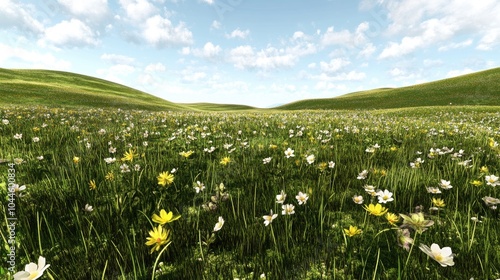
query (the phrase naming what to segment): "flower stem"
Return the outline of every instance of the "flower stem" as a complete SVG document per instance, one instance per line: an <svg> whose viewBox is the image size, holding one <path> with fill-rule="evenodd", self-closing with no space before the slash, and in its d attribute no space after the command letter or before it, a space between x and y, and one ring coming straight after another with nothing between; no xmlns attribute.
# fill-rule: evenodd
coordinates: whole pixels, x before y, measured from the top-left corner
<svg viewBox="0 0 500 280"><path fill-rule="evenodd" d="M160 258L160 257L164 251L168 248L171 243L170 241L169 244L168 242L160 252L157 257L154 264L152 274L152 278L150 279L154 280L155 279L156 267Z"/></svg>

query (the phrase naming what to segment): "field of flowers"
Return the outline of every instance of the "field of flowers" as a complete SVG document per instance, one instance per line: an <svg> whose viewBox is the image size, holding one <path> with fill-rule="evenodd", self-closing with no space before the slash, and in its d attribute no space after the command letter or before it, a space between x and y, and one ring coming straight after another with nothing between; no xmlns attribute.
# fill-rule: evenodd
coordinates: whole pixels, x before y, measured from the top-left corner
<svg viewBox="0 0 500 280"><path fill-rule="evenodd" d="M41 279L493 279L500 278L500 179L500 114L497 107L442 107L386 111L316 111L223 113L155 112L120 110L72 110L35 107L0 109L0 185L2 226L1 279L22 279L42 273Z"/></svg>

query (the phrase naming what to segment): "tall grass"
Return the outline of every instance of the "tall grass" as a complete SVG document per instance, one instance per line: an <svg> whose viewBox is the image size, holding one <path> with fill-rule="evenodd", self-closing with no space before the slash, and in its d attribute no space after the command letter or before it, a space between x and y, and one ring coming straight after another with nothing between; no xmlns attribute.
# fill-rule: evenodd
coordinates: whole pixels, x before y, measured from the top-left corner
<svg viewBox="0 0 500 280"><path fill-rule="evenodd" d="M496 109L459 107L423 108L417 110L360 112L336 111L320 112L224 113L162 112L111 110L69 110L38 107L19 107L0 111L0 120L9 120L0 124L0 159L6 162L0 165L0 182L7 182L7 163L16 161L16 181L27 188L16 197L17 271L42 254L50 265L45 275L56 279L150 279L154 276L159 279L330 279L493 279L500 277L499 213L484 203L483 196L499 197L498 187L487 185L485 176L500 175L500 151L494 141L500 141L500 115ZM365 185L392 192L394 200L383 204L391 213L409 215L420 210L434 224L420 234L410 227L409 234L415 241L410 252L398 245L398 230L403 224L402 218L391 226L385 217L370 215L362 205L378 204L378 198L365 192ZM145 245L149 232L158 225L151 218L162 209L181 215L180 219L164 225L171 233L171 243L150 254L151 247ZM454 252L454 266L443 267L419 249L419 244L449 246ZM283 204L294 205L294 214L282 215L282 205L275 202L282 191L287 194ZM157 177L166 170L175 176L172 185L160 186ZM5 187L0 190L2 197L2 217L6 218L7 192ZM433 212L432 198L442 198L446 205ZM263 217L271 212L279 215L266 227ZM300 191L308 196L307 203L300 205L296 197ZM349 236L345 230L354 225L362 232ZM441 180L449 180L453 187L447 190L439 187ZM219 216L225 221L221 229L213 232ZM354 195L362 195L364 202L361 206L353 201ZM426 187L437 187L442 194L429 194ZM410 166L418 158L424 161L416 169ZM197 181L204 184L205 190L196 193ZM284 157L287 148L294 149L293 157ZM1 227L2 238L7 240L7 227ZM12 276L4 266L2 273L7 279ZM2 247L2 260L6 258L8 248ZM130 161L123 157L129 152L135 155ZM364 169L368 172L365 178L357 178ZM116 162L106 163L105 158L115 158ZM93 206L93 211L85 211L86 204ZM188 157L179 153L193 151ZM470 184L477 179L481 186Z"/></svg>

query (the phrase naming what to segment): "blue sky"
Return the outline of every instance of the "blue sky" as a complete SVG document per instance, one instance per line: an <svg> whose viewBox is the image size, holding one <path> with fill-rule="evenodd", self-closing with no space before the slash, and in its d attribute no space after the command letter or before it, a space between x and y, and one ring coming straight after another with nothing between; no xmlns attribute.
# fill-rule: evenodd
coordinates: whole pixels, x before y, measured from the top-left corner
<svg viewBox="0 0 500 280"><path fill-rule="evenodd" d="M0 68L37 68L69 71L106 79L127 85L171 101L184 103L203 102L245 104L260 107L267 107L303 99L334 97L351 92L382 87L397 87L436 80L500 66L500 2L496 0L366 0L354 1L328 0L322 1L274 0L81 0L0 0Z"/></svg>

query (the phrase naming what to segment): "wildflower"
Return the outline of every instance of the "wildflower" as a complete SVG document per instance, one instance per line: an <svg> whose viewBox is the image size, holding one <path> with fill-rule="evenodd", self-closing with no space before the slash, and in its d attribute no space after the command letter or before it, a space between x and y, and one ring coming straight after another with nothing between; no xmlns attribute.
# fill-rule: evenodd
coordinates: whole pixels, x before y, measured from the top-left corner
<svg viewBox="0 0 500 280"><path fill-rule="evenodd" d="M496 204L500 204L500 199L495 198L487 196L483 197L482 199L485 203L487 206L492 207L490 206L495 206Z"/></svg>
<svg viewBox="0 0 500 280"><path fill-rule="evenodd" d="M451 189L453 187L450 182L451 181L448 181L441 179L441 181L439 185L442 189Z"/></svg>
<svg viewBox="0 0 500 280"><path fill-rule="evenodd" d="M387 189L383 191L379 191L375 194L378 196L378 202L381 203L385 203L395 200L392 197L393 193L389 192Z"/></svg>
<svg viewBox="0 0 500 280"><path fill-rule="evenodd" d="M194 188L197 194L198 193L199 193L205 189L205 185L201 182L199 181L198 180L195 184Z"/></svg>
<svg viewBox="0 0 500 280"><path fill-rule="evenodd" d="M44 159L43 155L41 156L35 157L39 160L43 160Z"/></svg>
<svg viewBox="0 0 500 280"><path fill-rule="evenodd" d="M445 204L443 199L437 198L432 198L432 204L437 207L440 208L444 207L447 204Z"/></svg>
<svg viewBox="0 0 500 280"><path fill-rule="evenodd" d="M46 269L50 266L50 264L46 264L46 260L43 256L39 256L38 260L38 264L32 263L27 264L24 271L20 271L15 274L14 275L14 279L17 280L17 279L22 280L37 279L41 277Z"/></svg>
<svg viewBox="0 0 500 280"><path fill-rule="evenodd" d="M151 249L150 253L151 255L154 251L158 251L161 247L163 245L167 244L170 240L170 231L166 229L165 229L160 225L157 226L157 227L150 231L149 232L150 237L147 237L147 241L145 244L148 246L153 246Z"/></svg>
<svg viewBox="0 0 500 280"><path fill-rule="evenodd" d="M184 151L183 151L178 154L185 158L189 158L194 152L190 150L191 151L186 151L188 152Z"/></svg>
<svg viewBox="0 0 500 280"><path fill-rule="evenodd" d="M109 158L104 158L104 161L108 164L112 164L112 163L116 162L116 158L107 157Z"/></svg>
<svg viewBox="0 0 500 280"><path fill-rule="evenodd" d="M423 213L419 212L420 213L413 213L409 216L403 214L399 214L403 219L403 223L402 227L409 227L415 230L420 233L424 232L429 227L433 225L435 221L429 220L425 220Z"/></svg>
<svg viewBox="0 0 500 280"><path fill-rule="evenodd" d="M357 179L362 180L366 179L367 175L368 175L368 171L367 170L363 170L362 172L358 174Z"/></svg>
<svg viewBox="0 0 500 280"><path fill-rule="evenodd" d="M290 204L285 204L287 205L282 205L282 210L283 208L282 215L291 215L295 213L294 210L294 205Z"/></svg>
<svg viewBox="0 0 500 280"><path fill-rule="evenodd" d="M452 251L450 247L445 247L441 248L438 244L433 243L430 248L426 245L422 243L419 247L422 251L430 257L435 260L443 267L449 266L453 266L454 264L453 259L453 255Z"/></svg>
<svg viewBox="0 0 500 280"><path fill-rule="evenodd" d="M140 171L141 170L141 166L139 164L135 164L134 167L134 171Z"/></svg>
<svg viewBox="0 0 500 280"><path fill-rule="evenodd" d="M362 196L361 195L357 196L359 195L354 195L352 199L353 199L353 201L357 204L362 204L364 201Z"/></svg>
<svg viewBox="0 0 500 280"><path fill-rule="evenodd" d="M480 173L488 173L489 171L488 167L486 166L482 166L480 169Z"/></svg>
<svg viewBox="0 0 500 280"><path fill-rule="evenodd" d="M331 161L328 162L328 167L332 169L333 168L335 167L335 162Z"/></svg>
<svg viewBox="0 0 500 280"><path fill-rule="evenodd" d="M13 164L19 165L25 162L24 161L22 158L14 158L13 162L15 163Z"/></svg>
<svg viewBox="0 0 500 280"><path fill-rule="evenodd" d="M417 158L415 161L410 163L411 168L417 169L415 168L420 168L422 163L424 163L424 160L420 159L422 158Z"/></svg>
<svg viewBox="0 0 500 280"><path fill-rule="evenodd" d="M356 235L358 235L362 233L362 230L357 228L358 227L350 225L349 228L350 229L344 229L344 232L347 236L352 237Z"/></svg>
<svg viewBox="0 0 500 280"><path fill-rule="evenodd" d="M89 184L89 188L90 190L94 190L98 187L97 186L95 182L95 180L90 180Z"/></svg>
<svg viewBox="0 0 500 280"><path fill-rule="evenodd" d="M172 184L175 178L173 174L171 174L167 171L160 173L158 177L157 176L158 182L158 184L162 186L166 186Z"/></svg>
<svg viewBox="0 0 500 280"><path fill-rule="evenodd" d="M214 231L219 231L222 227L223 226L225 221L224 220L222 216L219 216L218 221L215 225L213 231L216 232Z"/></svg>
<svg viewBox="0 0 500 280"><path fill-rule="evenodd" d="M318 164L318 169L322 172L326 170L328 166L329 165L325 162L322 162Z"/></svg>
<svg viewBox="0 0 500 280"><path fill-rule="evenodd" d="M280 194L276 195L276 203L281 204L283 204L286 197L286 192L285 194L284 190L281 190Z"/></svg>
<svg viewBox="0 0 500 280"><path fill-rule="evenodd" d="M129 149L128 151L124 153L124 156L120 159L123 161L128 161L132 162L135 157L138 157L138 155L135 150Z"/></svg>
<svg viewBox="0 0 500 280"><path fill-rule="evenodd" d="M160 215L158 216L157 214L153 214L152 218L153 222L163 225L174 221L180 218L181 216L182 215L178 215L174 216L173 212L169 211L168 213L163 209L160 210Z"/></svg>
<svg viewBox="0 0 500 280"><path fill-rule="evenodd" d="M398 150L399 149L395 146L391 146L390 149L390 151L394 152Z"/></svg>
<svg viewBox="0 0 500 280"><path fill-rule="evenodd" d="M393 225L394 227L399 220L399 218L396 214L388 212L385 216L389 224Z"/></svg>
<svg viewBox="0 0 500 280"><path fill-rule="evenodd" d="M123 173L130 172L130 167L124 163L125 164L120 165L120 171Z"/></svg>
<svg viewBox="0 0 500 280"><path fill-rule="evenodd" d="M267 164L270 163L271 159L272 161L272 157L268 157L263 159L263 164Z"/></svg>
<svg viewBox="0 0 500 280"><path fill-rule="evenodd" d="M441 192L439 188L435 187L427 187L427 192L433 194L440 194Z"/></svg>
<svg viewBox="0 0 500 280"><path fill-rule="evenodd" d="M309 163L307 164L311 164L314 163L315 159L315 155L313 154L306 156L306 161Z"/></svg>
<svg viewBox="0 0 500 280"><path fill-rule="evenodd" d="M265 226L267 226L278 216L277 214L273 214L273 212L274 211L270 210L270 214L268 215L263 216Z"/></svg>
<svg viewBox="0 0 500 280"><path fill-rule="evenodd" d="M15 193L20 193L20 192L25 190L26 188L26 186L25 185L19 186L19 184L14 184L13 183L12 188ZM10 187L9 188L10 190Z"/></svg>
<svg viewBox="0 0 500 280"><path fill-rule="evenodd" d="M105 175L105 179L108 181L114 181L114 174L113 172L109 172Z"/></svg>
<svg viewBox="0 0 500 280"><path fill-rule="evenodd" d="M8 119L3 119L2 122L2 124L7 125L10 123Z"/></svg>
<svg viewBox="0 0 500 280"><path fill-rule="evenodd" d="M86 212L90 212L89 213L93 211L94 209L92 208L94 207L88 204L86 204L83 210Z"/></svg>
<svg viewBox="0 0 500 280"><path fill-rule="evenodd" d="M369 204L367 207L365 204L364 209L367 211L372 215L377 216L381 216L387 213L388 209L377 203L376 205L372 204Z"/></svg>
<svg viewBox="0 0 500 280"><path fill-rule="evenodd" d="M410 247L409 245L412 244L414 240L410 237L410 231L407 229L400 229L397 231L398 245L400 246L407 251L409 251Z"/></svg>
<svg viewBox="0 0 500 280"><path fill-rule="evenodd" d="M40 138L38 137L33 137L32 140L35 144L36 143L40 141Z"/></svg>
<svg viewBox="0 0 500 280"><path fill-rule="evenodd" d="M378 195L377 194L377 192L375 190L375 186L371 185L367 185L363 186L363 187L367 193L371 195L372 196Z"/></svg>
<svg viewBox="0 0 500 280"><path fill-rule="evenodd" d="M230 157L224 157L220 162L221 163L219 164L226 165L231 162L231 161Z"/></svg>
<svg viewBox="0 0 500 280"><path fill-rule="evenodd" d="M485 179L487 183L485 184L488 185L489 185L493 187L498 186L500 185L499 177L498 177L494 175L488 175L490 176L485 176Z"/></svg>
<svg viewBox="0 0 500 280"><path fill-rule="evenodd" d="M80 162L80 158L76 156L74 156L73 159L74 164L78 164Z"/></svg>
<svg viewBox="0 0 500 280"><path fill-rule="evenodd" d="M297 196L296 197L297 200L299 205L306 204L307 201L309 197L308 196L306 193L299 192Z"/></svg>
<svg viewBox="0 0 500 280"><path fill-rule="evenodd" d="M14 139L18 140L22 139L22 134L16 133L13 137Z"/></svg>
<svg viewBox="0 0 500 280"><path fill-rule="evenodd" d="M483 184L481 181L477 180L472 180L474 181L470 182L471 184L477 187L482 186Z"/></svg>
<svg viewBox="0 0 500 280"><path fill-rule="evenodd" d="M288 148L285 152L284 151L285 155L286 158L295 157L294 152L295 151L290 148Z"/></svg>

